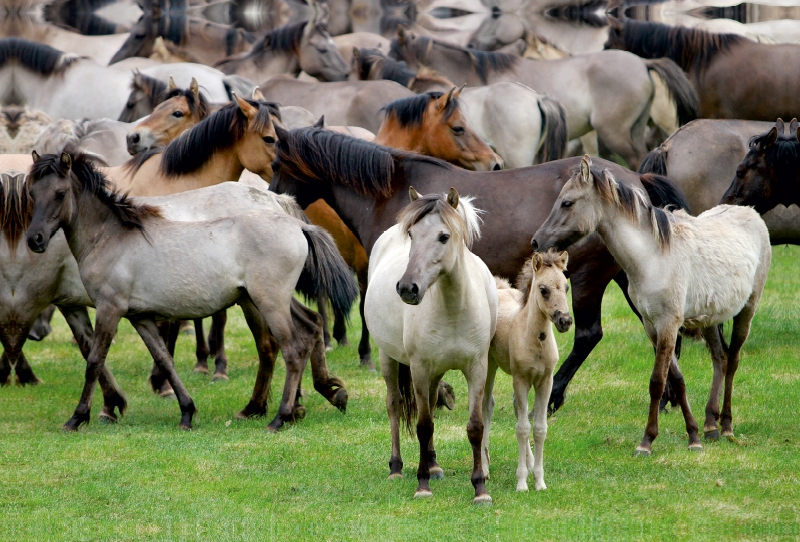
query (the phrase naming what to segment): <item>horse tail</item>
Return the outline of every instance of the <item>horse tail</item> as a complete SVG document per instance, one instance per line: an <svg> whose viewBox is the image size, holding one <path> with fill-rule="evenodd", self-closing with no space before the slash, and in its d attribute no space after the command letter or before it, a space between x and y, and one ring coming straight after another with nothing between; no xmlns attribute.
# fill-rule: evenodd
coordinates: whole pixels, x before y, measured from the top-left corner
<svg viewBox="0 0 800 542"><path fill-rule="evenodd" d="M670 207L674 209L681 209L691 214L689 204L685 195L677 184L669 178L660 175L652 174L645 174L640 176L640 180L648 195L653 206L660 208Z"/></svg>
<svg viewBox="0 0 800 542"><path fill-rule="evenodd" d="M676 106L679 125L683 125L697 118L699 111L699 98L696 90L683 71L675 62L667 57L645 61L647 69L659 76L666 86Z"/></svg>
<svg viewBox="0 0 800 542"><path fill-rule="evenodd" d="M654 150L647 154L638 169L638 173L642 174L646 174L650 173L663 176L668 175L667 168L668 149L665 141L664 142Z"/></svg>
<svg viewBox="0 0 800 542"><path fill-rule="evenodd" d="M400 415L404 423L409 434L413 434L413 426L417 416L417 408L414 389L410 370L410 366L398 363L398 385L400 393Z"/></svg>
<svg viewBox="0 0 800 542"><path fill-rule="evenodd" d="M352 305L358 297L359 291L351 270L342 258L333 239L328 232L321 228L311 225L303 225L303 232L309 244L309 251L306 263L297 284L296 289L308 298L317 299L320 294L325 294L330 301L335 315L340 316L349 322L349 316Z"/></svg>
<svg viewBox="0 0 800 542"><path fill-rule="evenodd" d="M311 224L310 220L296 201L294 197L292 196L270 192L274 196L277 203L285 213L307 224Z"/></svg>
<svg viewBox="0 0 800 542"><path fill-rule="evenodd" d="M542 129L543 135L543 142L539 153L537 162L541 163L560 159L565 157L567 152L568 138L568 130L565 111L563 106L555 100L546 96L541 96L538 101L541 114L544 121Z"/></svg>

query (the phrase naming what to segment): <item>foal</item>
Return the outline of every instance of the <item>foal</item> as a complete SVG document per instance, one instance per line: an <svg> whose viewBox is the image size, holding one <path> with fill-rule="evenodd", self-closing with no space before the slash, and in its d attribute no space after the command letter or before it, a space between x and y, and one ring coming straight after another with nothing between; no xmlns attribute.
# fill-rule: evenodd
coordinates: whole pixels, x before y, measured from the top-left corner
<svg viewBox="0 0 800 542"><path fill-rule="evenodd" d="M538 229L531 242L534 250L568 247L596 230L629 278L628 294L641 315L647 333L655 348L655 361L650 383L650 410L644 436L635 455L650 455L652 441L657 437L659 406L668 373L672 371L688 433L690 450L701 450L697 424L692 415L674 351L679 328L700 329L710 349L714 367L714 377L707 407L704 429L707 438L718 438L720 388L724 377L725 392L721 423L723 436L733 436L731 400L733 379L738 366L740 351L747 337L770 268L771 250L768 229L753 208L719 205L694 218L683 211L667 212L649 205L641 192L618 183L609 171L593 167L589 156L585 156L578 170L563 187L546 222ZM733 318L732 342L726 350L716 326Z"/></svg>
<svg viewBox="0 0 800 542"><path fill-rule="evenodd" d="M486 388L484 394L483 412L485 423L483 446L484 472L488 479L489 459L489 434L494 405L492 393L497 367L513 377L514 408L517 419L516 431L519 448L519 455L517 471L517 491L528 491L527 479L529 471L533 471L536 491L546 489L543 473L543 448L547 432L547 406L553 382L553 372L559 356L557 344L552 329L553 323L561 334L572 326L567 297L569 285L564 274L568 259L568 253L549 251L545 253L534 253L517 281L521 290L511 289L506 281L497 278L498 307L497 330L491 344ZM530 422L528 418L528 393L535 386L534 427L535 457L530 448Z"/></svg>

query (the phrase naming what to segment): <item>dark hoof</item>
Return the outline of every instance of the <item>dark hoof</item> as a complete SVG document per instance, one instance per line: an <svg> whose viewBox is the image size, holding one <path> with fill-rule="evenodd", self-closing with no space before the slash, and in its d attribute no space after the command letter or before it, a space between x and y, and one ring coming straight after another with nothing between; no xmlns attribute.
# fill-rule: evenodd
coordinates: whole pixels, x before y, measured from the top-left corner
<svg viewBox="0 0 800 542"><path fill-rule="evenodd" d="M215 373L212 377L212 382L227 381L229 381L229 378L227 374L221 373Z"/></svg>
<svg viewBox="0 0 800 542"><path fill-rule="evenodd" d="M346 336L340 339L336 338L335 338L338 347L345 347L350 346L350 344Z"/></svg>
<svg viewBox="0 0 800 542"><path fill-rule="evenodd" d="M89 423L89 415L88 413L85 415L81 415L75 414L63 425L63 430L67 432L74 432L78 430L81 426Z"/></svg>
<svg viewBox="0 0 800 542"><path fill-rule="evenodd" d="M182 430L187 431L191 431L193 428L192 424L187 422L181 422L178 427Z"/></svg>
<svg viewBox="0 0 800 542"><path fill-rule="evenodd" d="M276 433L283 427L285 422L281 418L279 414L266 426L266 431Z"/></svg>
<svg viewBox="0 0 800 542"><path fill-rule="evenodd" d="M441 380L438 390L436 408L446 408L451 411L455 408L456 399L454 391L451 385Z"/></svg>
<svg viewBox="0 0 800 542"><path fill-rule="evenodd" d="M33 386L45 383L38 378L34 376L31 377L27 376L21 378L17 375L15 380L16 384L23 387L28 385Z"/></svg>
<svg viewBox="0 0 800 542"><path fill-rule="evenodd" d="M719 439L720 435L719 430L716 429L712 430L704 431L704 435L707 440L715 441Z"/></svg>
<svg viewBox="0 0 800 542"><path fill-rule="evenodd" d="M331 404L341 411L342 413L346 413L346 409L348 400L348 393L346 389L342 387L338 389L331 400Z"/></svg>
<svg viewBox="0 0 800 542"><path fill-rule="evenodd" d="M266 407L260 407L250 402L246 407L236 414L236 419L244 420L262 417L266 415L267 411Z"/></svg>
<svg viewBox="0 0 800 542"><path fill-rule="evenodd" d="M52 332L52 328L49 324L41 323L37 321L37 322L31 329L28 334L28 339L32 340L37 342L42 340Z"/></svg>
<svg viewBox="0 0 800 542"><path fill-rule="evenodd" d="M371 372L377 372L376 367L370 356L366 356L361 358L360 363L360 367L367 370Z"/></svg>

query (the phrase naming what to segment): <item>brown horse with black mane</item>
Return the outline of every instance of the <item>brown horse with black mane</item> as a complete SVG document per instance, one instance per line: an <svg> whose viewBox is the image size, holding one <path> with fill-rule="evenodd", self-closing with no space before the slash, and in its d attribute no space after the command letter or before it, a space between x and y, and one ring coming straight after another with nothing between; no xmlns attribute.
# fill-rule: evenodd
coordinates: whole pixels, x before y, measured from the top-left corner
<svg viewBox="0 0 800 542"><path fill-rule="evenodd" d="M800 76L793 66L800 64L800 46L793 44L766 44L754 42L736 34L718 34L696 29L670 26L654 22L636 21L627 19L623 22L613 21L605 49L622 49L648 59L666 57L676 62L686 73L698 92L700 99L699 117L773 121L777 117L791 118L800 112L800 95L796 90L800 84Z"/></svg>
<svg viewBox="0 0 800 542"><path fill-rule="evenodd" d="M279 138L271 190L294 195L302 208L321 198L330 205L357 236L369 254L378 237L393 224L396 216L406 204L408 187L412 185L421 193L442 193L455 186L461 194L476 196L480 205L492 219L486 221L482 237L472 249L496 276L515 276L531 253L530 235L543 223L560 191L580 162L576 157L530 167L496 172L472 172L458 168L438 159L391 149L315 128L287 131L277 128ZM570 271L576 332L573 350L557 374L549 405L553 412L562 405L567 384L602 336L600 313L603 292L611 280L616 280L626 292L627 279L596 235L570 248ZM599 161L623 183L646 190L653 204L686 207L682 194L668 179L653 175L639 175L608 161Z"/></svg>

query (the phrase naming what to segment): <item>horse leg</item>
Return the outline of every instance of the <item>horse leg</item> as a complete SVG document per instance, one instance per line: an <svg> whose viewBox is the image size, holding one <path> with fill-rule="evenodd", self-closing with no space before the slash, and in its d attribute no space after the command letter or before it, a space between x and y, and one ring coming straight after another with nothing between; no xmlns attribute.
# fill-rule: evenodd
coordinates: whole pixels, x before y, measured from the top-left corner
<svg viewBox="0 0 800 542"><path fill-rule="evenodd" d="M380 360L381 372L385 382L387 390L386 403L387 412L390 422L390 428L392 444L391 454L389 463L390 471L389 479L402 478L402 474L403 462L401 457L399 431L399 422L401 407L401 396L399 386L399 363L381 351L379 352Z"/></svg>
<svg viewBox="0 0 800 542"><path fill-rule="evenodd" d="M51 321L53 315L55 311L55 305L50 305L44 309L36 319L28 334L28 338L35 341L41 341L52 332Z"/></svg>
<svg viewBox="0 0 800 542"><path fill-rule="evenodd" d="M193 370L196 373L208 374L208 358L210 354L210 350L206 340L203 325L203 319L199 318L194 320L196 344L196 364Z"/></svg>
<svg viewBox="0 0 800 542"><path fill-rule="evenodd" d="M236 419L246 419L265 416L267 412L267 407L271 386L271 381L274 371L275 359L279 349L278 343L271 334L263 317L252 302L243 299L239 302L250 330L253 335L259 358L259 366L252 396L246 407L236 414Z"/></svg>
<svg viewBox="0 0 800 542"><path fill-rule="evenodd" d="M330 375L326 360L322 329L323 325L319 314L293 299L290 307L293 321L295 328L304 330L311 345L310 350L310 355L312 374L315 390L328 400L331 404L344 413L348 402L348 394L343 381L336 377Z"/></svg>
<svg viewBox="0 0 800 542"><path fill-rule="evenodd" d="M224 333L227 320L227 310L224 309L212 315L212 321L209 333L209 350L213 353L215 361L215 371L212 377L212 381L229 380L227 373L227 369L228 361L225 350Z"/></svg>
<svg viewBox="0 0 800 542"><path fill-rule="evenodd" d="M362 323L362 333L358 348L361 367L374 372L375 366L371 356L371 347L369 337L369 332L364 315L365 302L367 285L368 266L364 264L363 268L357 269L357 277L360 291L359 312Z"/></svg>
<svg viewBox="0 0 800 542"><path fill-rule="evenodd" d="M64 430L75 431L82 425L90 422L90 414L95 384L103 371L106 357L121 317L120 312L113 306L101 305L97 308L95 329L90 350L86 359L87 363L84 386L79 402L72 417L64 424Z"/></svg>
<svg viewBox="0 0 800 542"><path fill-rule="evenodd" d="M483 474L485 479L489 480L489 443L491 419L492 420L495 403L493 396L493 388L497 369L497 365L491 360L489 360L485 387L482 402L482 414L484 426L481 449L482 457Z"/></svg>
<svg viewBox="0 0 800 542"><path fill-rule="evenodd" d="M318 312L322 320L324 345L325 345L326 350L333 347L330 346L330 337L327 312L327 297L324 293L320 293L317 298L317 306Z"/></svg>
<svg viewBox="0 0 800 542"><path fill-rule="evenodd" d="M645 139L645 132L649 118L650 104L648 100L646 106L638 111L632 111L628 108L637 106L634 101L622 100L619 106L626 111L618 111L601 108L592 113L590 121L597 132L600 143L623 158L631 170L636 171L642 159L648 152ZM633 118L634 113L638 116Z"/></svg>
<svg viewBox="0 0 800 542"><path fill-rule="evenodd" d="M418 412L418 418L416 428L420 458L417 473L418 487L413 498L423 498L432 496L429 484L430 479L429 460L428 456L434 431L434 423L429 401L430 397L431 381L430 373L423 361L412 360L410 364L412 381Z"/></svg>
<svg viewBox="0 0 800 542"><path fill-rule="evenodd" d="M656 348L654 367L650 379L649 390L651 399L647 424L643 438L634 455L650 455L652 443L658 435L658 420L660 400L663 394L675 346L675 339L680 324L677 320L670 325L663 325L658 328L645 319L645 328Z"/></svg>
<svg viewBox="0 0 800 542"><path fill-rule="evenodd" d="M718 423L720 416L719 404L723 381L725 377L728 363L726 354L722 344L720 332L718 326L711 326L702 329L702 333L710 352L713 365L713 379L710 394L705 412L704 434L707 439L714 440L719 437L719 432Z"/></svg>
<svg viewBox="0 0 800 542"><path fill-rule="evenodd" d="M533 468L535 491L547 489L544 480L543 457L544 443L546 439L548 427L547 418L542 407L546 406L547 398L552 387L552 374L550 373L534 382L535 389L534 410L538 412L541 411L541 415L537 414L534 421L533 432L534 447ZM530 454L530 446L528 441L528 454ZM528 390L531 385L528 383Z"/></svg>
<svg viewBox="0 0 800 542"><path fill-rule="evenodd" d="M686 388L684 378L680 370L675 356L673 354L670 364L669 373L675 383L675 390L684 418L689 441L688 449L691 451L699 451L703 449L698 436L698 426L692 414L686 393Z"/></svg>
<svg viewBox="0 0 800 542"><path fill-rule="evenodd" d="M119 415L123 416L128 407L127 399L123 391L116 381L108 366L104 364L98 378L104 401L104 405L98 416L100 421L113 422L119 421L114 409L119 410ZM92 342L93 332L91 321L86 307L59 307L59 308L74 336L83 357L88 360Z"/></svg>
<svg viewBox="0 0 800 542"><path fill-rule="evenodd" d="M0 358L0 387L8 385L11 383L11 374L12 366L9 357L4 349Z"/></svg>
<svg viewBox="0 0 800 542"><path fill-rule="evenodd" d="M160 368L158 363L154 360L150 375L148 380L154 393L163 398L170 398L175 397L175 392L168 380L167 376ZM174 350L179 332L180 323L175 321L158 322L158 327L159 333L162 339L167 346L170 356L174 356ZM174 335L175 341L170 340Z"/></svg>
<svg viewBox="0 0 800 542"><path fill-rule="evenodd" d="M161 370L167 377L174 390L178 400L181 412L180 428L188 430L192 428L192 419L197 410L193 401L184 385L175 370L173 361L154 321L145 319L143 320L132 320L131 322L142 339Z"/></svg>
<svg viewBox="0 0 800 542"><path fill-rule="evenodd" d="M762 291L758 290L751 297L741 312L733 318L733 324L730 344L728 350L728 361L725 376L725 392L721 417L722 437L732 438L734 434L732 428L732 392L733 380L739 364L741 349L749 334L751 323Z"/></svg>
<svg viewBox="0 0 800 542"><path fill-rule="evenodd" d="M516 433L518 444L518 466L516 472L517 483L516 491L528 491L527 479L529 472L534 470L535 464L530 446L530 433L531 427L528 415L528 397L531 385L529 381L520 375L513 375L514 409L517 420ZM534 419L543 418L546 428L546 406L548 395L542 389L541 400L545 407L541 409L534 405ZM536 399L540 399L540 394L537 390Z"/></svg>
<svg viewBox="0 0 800 542"><path fill-rule="evenodd" d="M17 384L24 386L27 385L37 385L43 382L34 374L34 373L27 360L21 348L22 344L21 343L15 365L15 369ZM27 332L24 336L27 337Z"/></svg>
<svg viewBox="0 0 800 542"><path fill-rule="evenodd" d="M428 468L431 479L441 479L445 476L443 470L437 462L433 436L432 435L429 441L428 458ZM439 375L431 378L429 393L429 408L431 412L434 412L438 399L440 381L443 375Z"/></svg>
<svg viewBox="0 0 800 542"><path fill-rule="evenodd" d="M469 409L470 415L466 430L473 454L473 467L471 479L475 492L473 504L491 503L492 499L486 490L483 464L482 443L484 432L484 425L482 413L484 390L487 382L488 352L484 352L482 360L476 360L471 371L465 373L468 385Z"/></svg>

